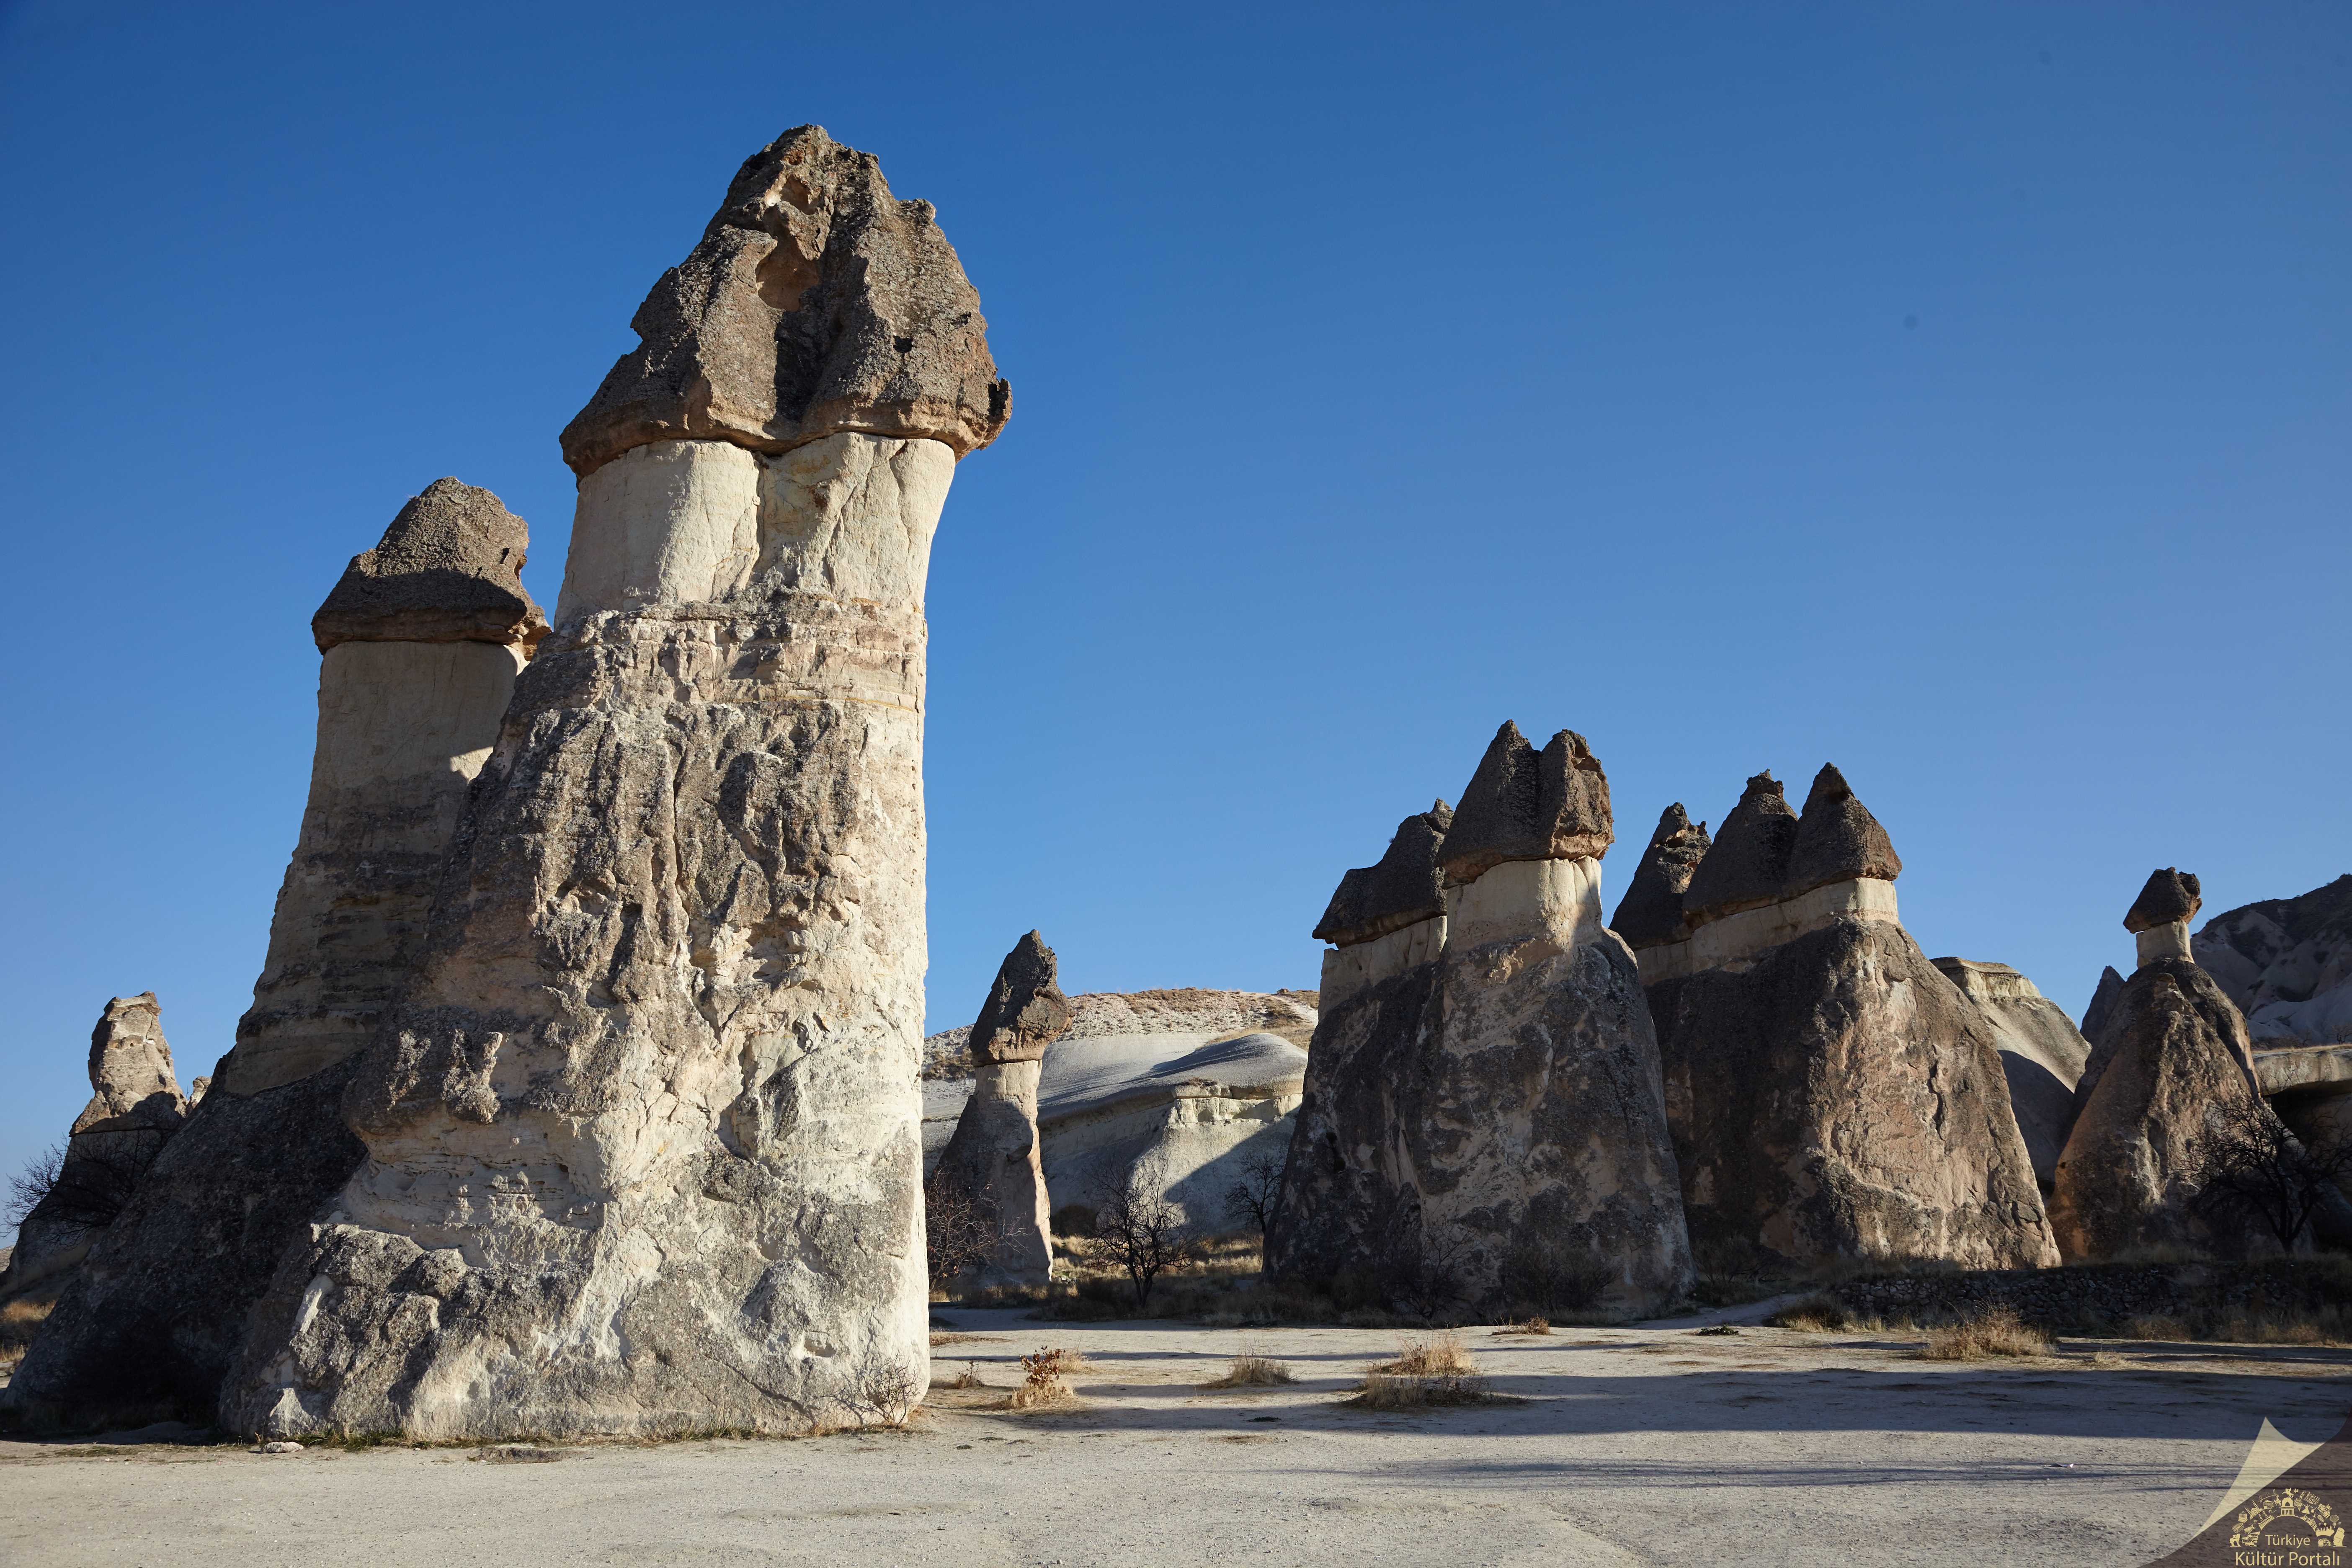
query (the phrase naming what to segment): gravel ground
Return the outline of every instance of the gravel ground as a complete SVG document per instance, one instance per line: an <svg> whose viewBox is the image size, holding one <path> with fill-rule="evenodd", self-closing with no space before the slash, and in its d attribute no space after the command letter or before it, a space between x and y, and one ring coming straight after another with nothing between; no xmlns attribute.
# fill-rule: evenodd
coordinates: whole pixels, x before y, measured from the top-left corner
<svg viewBox="0 0 2352 1568"><path fill-rule="evenodd" d="M2302 1442L2332 1436L2352 1410L2352 1352L2066 1341L2047 1359L1958 1364L1916 1360L1910 1339L1743 1328L1737 1336L1701 1336L1684 1327L1557 1331L1548 1338L1463 1334L1506 1403L1402 1415L1340 1405L1370 1363L1395 1352L1398 1332L1344 1329L1213 1330L1169 1323L1061 1324L949 1308L942 1319L978 1338L935 1348L937 1379L973 1368L990 1387L936 1391L915 1429L790 1440L586 1445L520 1458L459 1448L262 1453L199 1442L0 1443L0 1562L11 1564L423 1564L955 1563L1188 1568L1192 1564L1986 1563L2141 1564L2199 1530L2234 1477L2263 1419ZM1023 1353L1050 1343L1087 1353L1072 1407L1035 1414L1001 1409ZM1244 1349L1283 1361L1300 1381L1267 1390L1202 1391Z"/></svg>

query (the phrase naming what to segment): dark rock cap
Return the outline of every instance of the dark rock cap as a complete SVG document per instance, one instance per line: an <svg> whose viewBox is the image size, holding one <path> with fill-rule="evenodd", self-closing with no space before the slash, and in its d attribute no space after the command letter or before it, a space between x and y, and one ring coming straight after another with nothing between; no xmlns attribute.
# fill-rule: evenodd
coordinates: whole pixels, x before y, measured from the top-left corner
<svg viewBox="0 0 2352 1568"><path fill-rule="evenodd" d="M1899 875L1902 864L1883 827L1855 796L1840 771L1832 763L1822 767L1811 787L1791 851L1784 895L1791 897L1832 883L1865 878L1894 881Z"/></svg>
<svg viewBox="0 0 2352 1568"><path fill-rule="evenodd" d="M1368 942L1445 912L1437 857L1455 815L1441 797L1429 811L1410 816L1400 823L1382 858L1375 866L1348 869L1312 936L1342 947Z"/></svg>
<svg viewBox="0 0 2352 1568"><path fill-rule="evenodd" d="M976 1066L1042 1059L1047 1046L1067 1030L1072 1016L1070 1002L1058 987L1056 956L1034 930L1020 940L1004 958L970 1036L968 1047Z"/></svg>
<svg viewBox="0 0 2352 1568"><path fill-rule="evenodd" d="M2134 934L2167 924L2193 919L2201 906L2201 894L2198 877L2166 867L2152 873L2123 921L2126 930Z"/></svg>
<svg viewBox="0 0 2352 1568"><path fill-rule="evenodd" d="M760 452L780 452L840 430L941 440L961 458L993 441L1009 416L1010 393L989 352L979 299L927 202L893 199L874 156L834 142L820 127L801 126L745 161L696 248L656 282L631 321L642 345L621 358L561 437L564 459L583 477L633 447L667 438L721 438Z"/></svg>
<svg viewBox="0 0 2352 1568"><path fill-rule="evenodd" d="M1463 795L1443 850L1444 875L1450 885L1466 885L1500 862L1601 857L1613 840L1613 819L1605 773L1582 736L1566 729L1557 733L1539 754L1512 721L1507 721L1496 733Z"/></svg>
<svg viewBox="0 0 2352 1568"><path fill-rule="evenodd" d="M1800 822L1784 799L1781 784L1768 771L1752 776L1691 879L1683 899L1684 912L1693 927L1742 910L1777 901L1782 897Z"/></svg>
<svg viewBox="0 0 2352 1568"><path fill-rule="evenodd" d="M346 641L488 642L534 647L548 629L544 617L523 586L519 574L527 556L528 527L488 490L443 477L403 506L376 547L355 556L312 619L314 639L321 654Z"/></svg>
<svg viewBox="0 0 2352 1568"><path fill-rule="evenodd" d="M1681 802L1665 809L1611 924L1630 947L1643 948L1676 940L1687 933L1683 920L1683 900L1696 869L1711 844L1705 823L1693 824Z"/></svg>

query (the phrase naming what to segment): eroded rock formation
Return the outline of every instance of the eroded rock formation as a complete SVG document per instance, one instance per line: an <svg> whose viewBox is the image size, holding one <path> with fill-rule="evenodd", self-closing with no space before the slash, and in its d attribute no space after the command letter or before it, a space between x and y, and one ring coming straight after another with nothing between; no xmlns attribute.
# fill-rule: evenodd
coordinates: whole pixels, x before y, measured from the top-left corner
<svg viewBox="0 0 2352 1568"><path fill-rule="evenodd" d="M1898 921L1893 881L1901 866L1885 834L1834 767L1823 768L1798 818L1768 773L1753 778L1690 879L1679 910L1643 908L1636 947L1664 1059L1667 1105L1693 1246L1719 1266L1880 1258L1946 1258L1969 1267L2037 1266L2056 1261L2026 1145L2012 1112L1995 1024L1923 955Z"/></svg>
<svg viewBox="0 0 2352 1568"><path fill-rule="evenodd" d="M2252 903L2210 918L2191 938L2192 955L2246 1016L2250 1036L2258 1049L2352 1044L2352 874L2295 898Z"/></svg>
<svg viewBox="0 0 2352 1568"><path fill-rule="evenodd" d="M311 622L321 661L312 776L299 836L278 899L255 999L191 1114L20 1368L11 1394L44 1417L80 1423L167 1412L210 1420L228 1363L245 1340L248 1314L285 1251L358 1165L362 1148L345 1124L341 1100L356 1061L416 961L438 878L474 778L488 758L521 663L546 626L520 581L528 531L489 491L442 478L401 509L376 546L354 558Z"/></svg>
<svg viewBox="0 0 2352 1568"><path fill-rule="evenodd" d="M921 756L928 552L958 458L993 436L1005 410L973 296L927 204L895 200L872 159L802 127L747 161L695 255L659 281L635 320L646 344L621 361L565 436L580 496L556 626L522 679L459 830L415 980L360 1062L345 1103L366 1155L311 1240L280 1267L223 1402L228 1425L279 1436L344 1427L436 1436L806 1428L854 1404L919 1399L929 1377L917 1080L925 951Z"/></svg>
<svg viewBox="0 0 2352 1568"><path fill-rule="evenodd" d="M16 1246L0 1275L0 1302L33 1296L53 1297L83 1261L95 1240L117 1217L163 1147L183 1125L187 1108L160 1022L158 999L152 992L110 1000L93 1031L87 1062L92 1096L72 1124L54 1182L20 1222Z"/></svg>
<svg viewBox="0 0 2352 1568"><path fill-rule="evenodd" d="M2047 1195L2073 1116L2074 1092L2090 1054L2090 1044L2061 1009L2047 999L2029 979L2009 965L1949 957L1934 960L1937 968L1969 997L1992 1023L2014 1114L2041 1187Z"/></svg>
<svg viewBox="0 0 2352 1568"><path fill-rule="evenodd" d="M992 1236L985 1261L976 1271L975 1285L1043 1286L1052 1276L1050 1204L1042 1162L1038 1129L1038 1086L1046 1047L1067 1029L1072 1016L1069 1002L1057 986L1055 954L1033 930L1005 956L969 1037L969 1049L977 1066L973 1089L927 1190L934 1200L970 1207Z"/></svg>
<svg viewBox="0 0 2352 1568"><path fill-rule="evenodd" d="M2245 1020L2217 982L2189 957L2186 926L2200 902L2197 879L2168 868L2155 872L2125 919L2143 957L2110 1006L2075 1091L2073 1124L2055 1172L2049 1215L2061 1249L2069 1259L2105 1259L2147 1247L2235 1247L2238 1237L2217 1237L2192 1201L2201 1182L2200 1145L2208 1134L2208 1108L2260 1100Z"/></svg>
<svg viewBox="0 0 2352 1568"><path fill-rule="evenodd" d="M1326 956L1322 1016L1308 1059L1312 1099L1295 1132L1269 1251L1275 1271L1309 1277L1367 1276L1385 1293L1457 1289L1469 1300L1639 1313L1675 1300L1690 1284L1691 1264L1664 1105L1655 1038L1633 953L1601 921L1599 862L1614 836L1606 775L1580 735L1562 731L1539 752L1508 722L1490 744L1448 826L1435 816L1403 823L1381 866L1349 873L1318 933L1339 944ZM1359 906L1354 895L1372 886L1397 889L1395 897ZM1443 914L1423 891L1442 873Z"/></svg>

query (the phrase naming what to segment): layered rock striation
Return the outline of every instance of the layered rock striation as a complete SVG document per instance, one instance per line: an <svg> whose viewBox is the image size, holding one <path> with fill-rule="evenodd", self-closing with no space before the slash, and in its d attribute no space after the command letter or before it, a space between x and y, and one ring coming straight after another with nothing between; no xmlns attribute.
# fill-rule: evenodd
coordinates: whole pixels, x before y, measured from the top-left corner
<svg viewBox="0 0 2352 1568"><path fill-rule="evenodd" d="M1385 1293L1428 1294L1436 1277L1471 1300L1638 1313L1665 1305L1689 1287L1691 1268L1652 1025L1633 954L1601 918L1600 860L1614 837L1606 775L1581 736L1562 731L1539 752L1508 722L1490 744L1448 826L1431 817L1401 826L1379 879L1420 893L1425 866L1440 876L1444 912L1373 937L1374 922L1347 918L1351 872L1318 933L1341 943L1326 958L1322 1016L1309 1055L1309 1097L1294 1136L1268 1250L1274 1270L1306 1277L1369 1275Z"/></svg>
<svg viewBox="0 0 2352 1568"><path fill-rule="evenodd" d="M347 1428L431 1436L807 1429L853 1405L919 1399L929 1377L917 1068L926 957L921 755L929 550L958 458L994 435L1005 411L973 296L927 204L894 199L872 159L803 127L749 160L696 252L658 283L635 319L645 345L618 363L564 437L580 496L556 626L521 680L458 832L415 979L361 1059L344 1105L366 1154L312 1237L280 1267L223 1401L227 1425L278 1436Z"/></svg>
<svg viewBox="0 0 2352 1568"><path fill-rule="evenodd" d="M1805 1265L1835 1258L1924 1258L1988 1268L2042 1266L2056 1259L2026 1144L2011 1108L1998 1029L1986 1012L1927 960L1899 922L1893 882L1901 867L1886 835L1834 767L1823 767L1798 816L1769 773L1754 776L1688 880L1678 909L1659 894L1630 912L1643 939L1634 944L1663 1058L1667 1110L1693 1247L1718 1266ZM1651 848L1655 872L1636 881L1663 889L1681 874L1672 833Z"/></svg>
<svg viewBox="0 0 2352 1568"><path fill-rule="evenodd" d="M19 1223L16 1242L0 1275L0 1302L37 1294L53 1298L82 1263L96 1238L117 1218L169 1139L178 1132L188 1110L161 1025L158 999L152 992L110 999L93 1030L87 1061L91 1097L72 1124L54 1179Z"/></svg>
<svg viewBox="0 0 2352 1568"><path fill-rule="evenodd" d="M283 1255L358 1165L362 1148L346 1125L341 1100L355 1063L415 964L439 876L474 780L488 758L520 667L546 624L520 582L528 530L491 492L445 477L405 503L375 547L354 557L312 619L321 658L313 771L299 834L277 903L253 1004L188 1118L20 1367L11 1393L52 1420L100 1421L163 1411L209 1422L228 1365L246 1338L248 1315Z"/></svg>
<svg viewBox="0 0 2352 1568"><path fill-rule="evenodd" d="M1072 1007L1057 984L1055 954L1033 930L1005 956L969 1037L969 1049L977 1066L973 1088L927 1189L931 1206L950 1203L970 1210L989 1235L985 1258L974 1271L974 1285L1038 1286L1050 1280L1052 1270L1050 1203L1042 1161L1038 1125L1038 1088L1045 1049L1069 1027Z"/></svg>

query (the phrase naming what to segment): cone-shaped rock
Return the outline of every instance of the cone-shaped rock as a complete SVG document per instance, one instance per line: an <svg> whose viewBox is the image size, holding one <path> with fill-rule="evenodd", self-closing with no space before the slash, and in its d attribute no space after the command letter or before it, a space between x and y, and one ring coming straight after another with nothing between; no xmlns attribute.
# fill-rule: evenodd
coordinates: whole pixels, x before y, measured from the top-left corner
<svg viewBox="0 0 2352 1568"><path fill-rule="evenodd" d="M2232 1101L2260 1103L2243 1017L2212 977L2187 959L2160 958L2141 966L2116 996L2076 1089L2073 1124L2055 1171L2049 1214L2059 1246L2068 1260L2103 1260L2150 1247L2204 1248L2218 1241L2191 1203L2200 1180L2199 1145L2206 1134L2208 1107Z"/></svg>
<svg viewBox="0 0 2352 1568"><path fill-rule="evenodd" d="M1767 771L1748 779L1741 798L1726 818L1692 877L1682 900L1685 916L1693 927L1739 910L1778 901L1783 896L1800 822L1786 802L1781 786Z"/></svg>
<svg viewBox="0 0 2352 1568"><path fill-rule="evenodd" d="M358 1166L362 1148L344 1122L341 1101L354 1062L416 963L436 888L472 782L488 758L528 649L546 626L520 582L527 528L488 491L444 478L400 509L378 545L354 558L311 623L321 655L315 752L300 833L278 898L255 998L203 1097L20 1367L12 1390L29 1406L72 1422L125 1419L159 1409L209 1423L227 1364L246 1338L248 1314L288 1246Z"/></svg>
<svg viewBox="0 0 2352 1568"><path fill-rule="evenodd" d="M55 1183L24 1215L8 1265L0 1271L0 1302L38 1289L54 1292L122 1208L164 1144L181 1127L187 1109L161 1026L158 1001L152 993L110 999L92 1034L87 1067L92 1096L73 1123Z"/></svg>
<svg viewBox="0 0 2352 1568"><path fill-rule="evenodd" d="M322 1226L278 1270L224 1399L224 1422L240 1431L394 1430L420 1436L806 1429L879 1387L919 1401L929 1371L918 1074L926 959L921 769L929 549L960 454L982 443L1003 416L974 299L927 206L889 198L870 160L803 129L751 160L698 247L637 316L646 348L615 368L564 442L581 485L556 626L521 680L453 848L415 978L362 1058L344 1104L367 1152Z"/></svg>
<svg viewBox="0 0 2352 1568"><path fill-rule="evenodd" d="M2027 1147L2012 1111L1996 1023L1927 959L1899 922L1891 879L1900 865L1885 836L1833 769L1825 769L1808 805L1804 834L1768 774L1755 777L1691 880L1692 937L1642 953L1664 1064L1666 1099L1693 1247L1716 1268L1808 1265L1833 1258L1935 1258L1979 1268L2038 1267L2056 1260ZM1807 886L1789 873L1803 834L1814 872L1845 875Z"/></svg>
<svg viewBox="0 0 2352 1568"><path fill-rule="evenodd" d="M2099 1040L2126 983L2124 977L2112 964L2105 967L2093 996L2081 1019L2080 1029L2084 1037L2095 1046Z"/></svg>
<svg viewBox="0 0 2352 1568"><path fill-rule="evenodd" d="M1400 1225L1418 1208L1399 1131L1406 1115L1417 1112L1424 1063L1421 1032L1433 1021L1432 1004L1446 935L1439 858L1453 814L1441 798L1430 811L1404 818L1378 865L1347 871L1314 935L1339 944L1324 954L1318 1013L1282 1184L1266 1231L1265 1265L1272 1275L1318 1281L1349 1274L1369 1284L1397 1247Z"/></svg>
<svg viewBox="0 0 2352 1568"><path fill-rule="evenodd" d="M1638 949L1680 940L1689 934L1683 917L1683 900L1696 868L1709 849L1710 841L1705 823L1693 824L1681 802L1666 807L1610 925L1632 948Z"/></svg>
<svg viewBox="0 0 2352 1568"><path fill-rule="evenodd" d="M1790 897L1835 882L1864 878L1893 881L1899 876L1902 864L1883 827L1855 796L1837 767L1827 764L1819 772L1807 798L1791 848L1783 897Z"/></svg>
<svg viewBox="0 0 2352 1568"><path fill-rule="evenodd" d="M656 283L631 322L642 344L621 359L562 435L564 458L583 477L634 447L677 438L720 439L755 452L779 453L836 431L938 440L961 458L995 439L1009 415L1010 395L990 355L979 300L927 201L894 199L873 155L834 142L820 127L800 126L746 160L697 247Z"/></svg>
<svg viewBox="0 0 2352 1568"><path fill-rule="evenodd" d="M1508 861L1540 861L1600 857L1613 839L1613 822L1605 775L1581 736L1569 730L1557 732L1539 754L1512 721L1506 721L1495 736L1466 788L1447 834L1443 863L1447 882L1457 886L1472 882L1492 867Z"/></svg>
<svg viewBox="0 0 2352 1568"><path fill-rule="evenodd" d="M1312 937L1344 947L1368 942L1444 913L1444 887L1436 856L1454 816L1442 798L1428 812L1416 814L1400 823L1384 855L1375 865L1346 871Z"/></svg>
<svg viewBox="0 0 2352 1568"><path fill-rule="evenodd" d="M968 1040L976 1068L975 1084L926 1193L935 1219L971 1226L987 1236L985 1259L975 1270L975 1285L1045 1285L1051 1276L1050 1205L1042 1164L1038 1126L1038 1089L1045 1049L1071 1025L1071 1005L1056 984L1056 956L1033 930L1005 957Z"/></svg>
<svg viewBox="0 0 2352 1568"><path fill-rule="evenodd" d="M2037 1182L2047 1194L2073 1119L2074 1093L2090 1054L2090 1045L2070 1019L2027 978L2010 965L1939 957L1934 963L1992 1022L2015 1118L2032 1160Z"/></svg>

